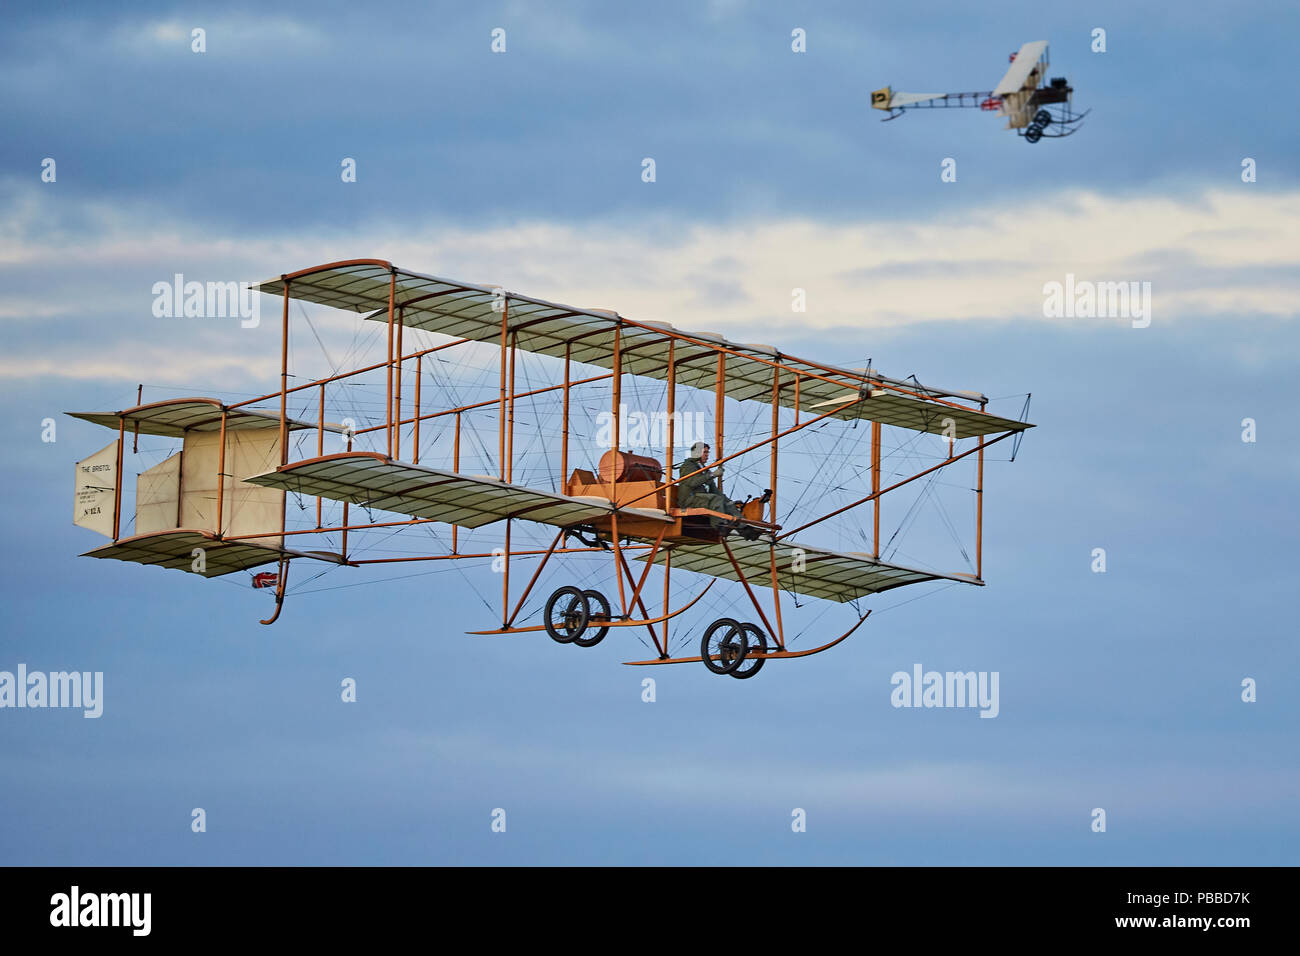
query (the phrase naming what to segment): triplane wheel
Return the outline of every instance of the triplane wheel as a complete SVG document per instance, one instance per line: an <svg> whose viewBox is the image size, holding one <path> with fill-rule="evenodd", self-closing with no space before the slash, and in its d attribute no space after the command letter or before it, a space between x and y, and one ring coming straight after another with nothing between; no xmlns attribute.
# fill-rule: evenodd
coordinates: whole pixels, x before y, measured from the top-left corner
<svg viewBox="0 0 1300 956"><path fill-rule="evenodd" d="M746 643L746 651L741 664L729 672L732 677L738 679L746 679L752 677L759 672L765 662L765 656L768 648L767 635L760 627L752 623L747 623L742 625Z"/></svg>
<svg viewBox="0 0 1300 956"><path fill-rule="evenodd" d="M545 628L550 637L557 642L564 644L572 642L582 635L586 628L590 617L590 611L586 596L582 590L573 586L566 586L558 589L550 595L545 606L544 617Z"/></svg>
<svg viewBox="0 0 1300 956"><path fill-rule="evenodd" d="M733 619L721 618L709 625L704 634L701 643L701 656L704 664L712 672L718 674L728 674L736 670L744 660L748 645L748 640L743 625Z"/></svg>
<svg viewBox="0 0 1300 956"><path fill-rule="evenodd" d="M609 602L601 592L596 590L586 590L582 592L588 611L588 625L605 623L593 635L584 637L580 636L573 638L572 643L581 647L592 647L599 643L609 632L608 623L611 619L611 611Z"/></svg>
<svg viewBox="0 0 1300 956"><path fill-rule="evenodd" d="M1045 109L1041 109L1034 115L1034 123L1044 128L1050 125L1052 121L1052 116L1050 112Z"/></svg>

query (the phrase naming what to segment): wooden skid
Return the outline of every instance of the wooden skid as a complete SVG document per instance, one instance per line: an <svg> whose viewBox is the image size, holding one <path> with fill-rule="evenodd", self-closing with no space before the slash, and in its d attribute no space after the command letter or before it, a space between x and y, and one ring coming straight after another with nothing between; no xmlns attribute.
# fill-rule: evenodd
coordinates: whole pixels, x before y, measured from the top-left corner
<svg viewBox="0 0 1300 956"><path fill-rule="evenodd" d="M717 579L710 581L700 593L687 604L678 610L657 618L649 619L636 619L608 621L592 621L603 627L624 627L653 625L670 619L679 615L694 605L709 591ZM464 632L471 635L480 636L491 636L545 631L545 625L532 625L523 627L500 628L489 630Z"/></svg>
<svg viewBox="0 0 1300 956"><path fill-rule="evenodd" d="M868 612L861 616L856 624L841 636L825 644L818 647L796 651L774 651L761 655L755 655L754 659L779 659L805 657L822 652L831 648L842 642L852 635L872 612ZM684 663L697 663L703 661L703 657L699 656L691 657L655 659L639 661L623 662L629 666L639 666Z"/></svg>

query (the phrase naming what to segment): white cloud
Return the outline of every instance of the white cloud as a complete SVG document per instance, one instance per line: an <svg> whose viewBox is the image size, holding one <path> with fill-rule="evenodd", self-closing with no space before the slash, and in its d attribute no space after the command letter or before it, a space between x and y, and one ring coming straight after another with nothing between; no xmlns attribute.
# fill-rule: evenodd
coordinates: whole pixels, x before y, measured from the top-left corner
<svg viewBox="0 0 1300 956"><path fill-rule="evenodd" d="M143 343L124 344L108 349L81 350L60 348L45 349L43 353L18 356L7 354L0 358L0 380L29 378L107 381L135 376L146 378L151 385L184 384L198 382L223 383L222 396L229 398L229 386L239 383L261 383L267 386L260 391L268 393L277 387L280 368L278 352L259 357L247 355L247 348L237 351L232 348L224 354L201 348L171 348Z"/></svg>
<svg viewBox="0 0 1300 956"><path fill-rule="evenodd" d="M191 54L192 31L196 28L204 29L207 54L229 57L247 57L268 55L295 56L307 51L318 52L327 45L326 35L315 25L283 16L253 16L236 13L225 13L214 16L203 14L186 19L176 18L126 23L114 29L111 38L113 49L129 55L155 55L159 53Z"/></svg>
<svg viewBox="0 0 1300 956"><path fill-rule="evenodd" d="M1099 324L1127 319L1043 319L1043 284L1072 273L1079 279L1152 282L1154 324L1163 327L1186 315L1232 318L1255 316L1293 318L1297 311L1300 192L1268 193L1247 188L1203 193L1193 202L1159 198L1117 198L1082 191L1053 202L1008 211L1001 204L904 222L831 223L783 218L728 224L567 224L536 222L477 228L433 224L415 229L378 223L336 234L213 235L204 225L169 217L164 211L99 203L81 210L77 225L58 227L55 206L38 189L14 192L0 237L0 316L8 323L28 324L28 345L14 342L0 376L17 378L39 367L78 377L137 379L157 362L140 319L149 316L151 283L179 272L199 281L256 280L309 265L351 257L385 257L406 268L487 284L579 306L615 309L630 318L669 321L684 329L721 332L734 340L781 343L783 330L882 329L928 320L1026 320ZM224 360L211 349L269 347L270 338L222 337L200 347L205 331L181 332L175 355L190 350L203 369ZM806 289L808 312L796 315L790 308L792 289ZM42 342L29 325L35 319L64 333ZM89 316L98 320L90 338L67 332ZM350 339L354 318L336 329ZM251 384L251 368L240 372L240 382Z"/></svg>

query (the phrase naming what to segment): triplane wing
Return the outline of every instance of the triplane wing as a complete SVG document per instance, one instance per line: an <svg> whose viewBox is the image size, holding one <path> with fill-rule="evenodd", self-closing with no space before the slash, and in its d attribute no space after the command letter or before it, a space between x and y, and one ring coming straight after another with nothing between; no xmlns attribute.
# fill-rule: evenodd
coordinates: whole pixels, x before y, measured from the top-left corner
<svg viewBox="0 0 1300 956"><path fill-rule="evenodd" d="M254 576L253 587L276 584L274 622L283 603L290 562L303 557L349 568L398 562L490 560L501 575L501 616L491 635L547 633L554 641L590 648L612 630L646 628L657 663L702 661L712 672L750 678L768 660L808 656L836 645L861 624L865 613L842 636L811 648L793 649L786 637L782 594L848 604L902 586L941 581L981 584L984 450L1034 427L1024 420L990 413L985 395L790 356L776 348L538 298L400 269L383 260L352 260L282 275L259 286L283 302L280 389L236 404L212 398L174 398L111 412L69 413L117 431L116 441L78 463L75 519L112 540L87 554L219 576L278 562L279 572ZM928 491L937 472L965 459L975 464L976 539L970 573L905 566L886 556L880 528L882 500L903 485ZM383 360L315 379L289 372L291 299L355 312L386 332ZM722 616L704 628L697 658L672 655L668 622L694 607L718 579L738 582L762 625ZM575 554L609 563L616 593L570 582L552 591L535 625L519 622L529 597L550 563L570 568ZM648 383L661 390L663 443L627 438L627 386L643 397ZM393 557L371 557L357 538L394 535L421 524L439 546L433 554L403 549ZM133 502L123 502L125 449L138 454L140 435L172 444L145 451L162 459L137 473ZM464 403L445 370L472 367L486 362L487 397ZM844 522L867 511L872 527L854 530L870 551L836 550L814 538L828 528L843 538ZM712 405L712 441L685 435L678 399ZM769 466L764 492L736 500L722 468L741 466L741 481L753 484L755 461ZM672 569L702 575L710 585L684 602L672 598ZM796 464L820 444L825 448L813 472L792 470L779 455L793 448ZM521 561L536 563L526 587L512 595L510 566ZM592 397L608 408L605 439L590 434ZM651 571L662 577L663 608L647 607ZM554 534L548 547L511 538L531 528ZM538 434L526 453L516 425L525 419ZM795 473L803 490L790 505L781 488ZM886 448L885 429L902 433L897 461ZM517 379L525 355L544 381ZM1010 71L1006 83L1030 84L1033 68ZM728 424L728 403L757 411ZM910 462L928 455L935 462L911 474ZM504 539L467 548L495 532Z"/></svg>

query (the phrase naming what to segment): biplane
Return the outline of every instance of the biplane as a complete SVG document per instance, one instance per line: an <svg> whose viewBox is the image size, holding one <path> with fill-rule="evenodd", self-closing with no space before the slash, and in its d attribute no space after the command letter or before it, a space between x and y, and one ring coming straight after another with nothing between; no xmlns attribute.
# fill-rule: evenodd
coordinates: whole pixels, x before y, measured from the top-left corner
<svg viewBox="0 0 1300 956"><path fill-rule="evenodd" d="M113 412L68 413L117 433L109 445L76 464L75 522L111 539L86 555L172 568L216 579L247 572L254 588L274 589L273 623L283 608L291 566L307 566L318 577L341 568L408 568L419 562L491 562L500 579L500 617L481 636L544 633L557 643L591 648L612 632L633 632L652 653L634 665L699 662L715 673L748 679L768 661L816 655L845 640L867 617L859 601L896 588L929 582L982 585L983 482L986 450L1033 427L1022 419L995 415L981 393L924 386L916 380L796 358L774 347L539 299L511 291L410 272L381 260L350 260L285 274L258 284L280 307L280 388L237 401L191 396L151 401ZM928 487L961 462L975 467L953 492L974 500L974 558L963 572L899 562L881 532L882 501L906 488ZM326 350L305 306L360 314L348 352L315 378L291 369L291 331L305 324ZM727 514L679 496L682 481L701 472L673 462L703 426L715 457L709 466L736 507ZM855 622L839 636L801 649L788 637L784 619L807 598L854 608ZM699 604L719 578L739 584L713 615L670 642L669 623ZM159 460L137 471L133 489L123 471L126 449ZM522 562L535 565L524 589L513 595L511 570ZM662 608L650 610L651 569L662 578ZM682 572L699 591L674 598ZM364 542L409 544L395 554L376 550ZM544 571L556 585L542 602ZM658 423L657 441L646 435L647 420ZM372 342L375 362L360 358ZM303 314L291 323L291 302Z"/></svg>
<svg viewBox="0 0 1300 956"><path fill-rule="evenodd" d="M906 93L887 87L871 92L871 107L889 112L883 121L896 119L909 109L976 108L1008 118L1006 129L1013 129L1030 144L1045 138L1062 138L1078 131L1080 122L1088 113L1074 114L1072 106L1073 89L1065 77L1047 78L1049 57L1047 40L1024 43L1017 53L1011 54L1009 68L993 90L980 92L936 93Z"/></svg>

